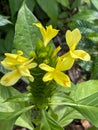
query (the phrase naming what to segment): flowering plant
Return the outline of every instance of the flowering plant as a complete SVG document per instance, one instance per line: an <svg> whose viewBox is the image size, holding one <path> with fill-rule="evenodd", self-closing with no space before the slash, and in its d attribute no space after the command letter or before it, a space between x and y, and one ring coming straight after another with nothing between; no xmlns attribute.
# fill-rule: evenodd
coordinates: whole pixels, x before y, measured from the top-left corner
<svg viewBox="0 0 98 130"><path fill-rule="evenodd" d="M97 117L98 119L98 100L97 96L98 92L97 91L98 87L96 84L98 81L93 81L93 80L81 83L76 85L72 84L70 78L65 72L71 69L76 59L84 60L86 62L90 60L90 55L86 51L82 50L76 50L76 47L80 40L82 36L80 30L77 28L72 30L67 30L65 34L65 39L67 44L69 48L68 52L59 56L58 54L62 48L59 45L56 49L51 40L58 34L59 30L53 28L52 25L47 26L44 28L42 24L37 21L25 4L21 8L19 12L18 17L16 24L14 43L14 50L10 53L5 53L5 58L1 61L1 65L8 71L1 77L0 84L0 91L1 95L0 102L1 100L0 109L0 124L1 130L11 130L14 124L26 127L31 130L47 130L45 129L54 130L63 130L65 126L69 124L73 119L86 119L98 128ZM27 90L23 93L18 92L13 86L21 79L27 84ZM26 16L25 20L28 20L28 25L24 20L24 24L22 19L23 13L25 17ZM93 89L92 84L93 84L96 89Z"/></svg>

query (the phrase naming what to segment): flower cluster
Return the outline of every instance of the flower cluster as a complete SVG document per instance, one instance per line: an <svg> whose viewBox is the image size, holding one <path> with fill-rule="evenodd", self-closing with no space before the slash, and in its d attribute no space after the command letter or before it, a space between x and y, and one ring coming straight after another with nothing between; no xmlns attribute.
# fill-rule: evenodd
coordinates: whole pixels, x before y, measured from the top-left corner
<svg viewBox="0 0 98 130"><path fill-rule="evenodd" d="M66 53L61 56L58 56L56 55L60 49L60 45L57 49L56 48L53 52L51 56L52 58L56 57L55 64L51 64L51 62L47 63L44 62L45 60L37 66L45 73L44 71L46 71L46 73L43 77L43 82L45 82L53 80L62 86L69 87L71 86L70 79L64 72L64 71L68 70L73 66L75 59L80 59L85 61L89 61L90 59L90 57L88 53L82 50L76 50L76 47L79 42L81 38L81 34L79 30L77 28L72 31L68 30L65 35L65 37L67 44L69 48L69 52ZM31 70L36 67L38 63L32 62L37 60L33 59L35 58L29 59L23 56L22 57L23 53L22 51L17 51L17 54L5 53L6 58L2 61L1 62L1 63L6 69L11 70L3 76L0 81L0 83L6 86L10 86L14 84L23 76L24 76L28 77L30 81L34 81L34 77L30 73L30 68ZM50 41L58 34L59 30L53 29L52 25L46 26L46 28L43 27L41 23L34 23L35 26L39 28L43 38L42 43L44 47L47 51L47 46L48 46Z"/></svg>
<svg viewBox="0 0 98 130"><path fill-rule="evenodd" d="M34 79L34 78L30 73L29 69L36 67L37 65L36 63L32 62L34 60L32 59L29 60L29 59L22 56L23 52L21 51L17 51L17 54L5 53L6 58L2 61L1 60L1 64L7 69L10 70L12 71L10 71L4 75L1 79L0 83L5 86L10 86L15 84L22 76L26 76L29 77L30 81L33 81Z"/></svg>

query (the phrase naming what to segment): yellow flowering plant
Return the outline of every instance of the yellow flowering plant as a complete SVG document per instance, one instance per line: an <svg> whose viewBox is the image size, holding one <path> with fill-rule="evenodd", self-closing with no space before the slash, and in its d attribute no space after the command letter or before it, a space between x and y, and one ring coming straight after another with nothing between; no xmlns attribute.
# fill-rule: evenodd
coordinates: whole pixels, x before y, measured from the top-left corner
<svg viewBox="0 0 98 130"><path fill-rule="evenodd" d="M14 124L25 127L31 130L64 130L64 127L75 119L86 119L90 121L94 125L98 128L97 117L98 117L97 110L98 103L97 102L98 98L96 98L97 93L94 88L89 92L89 85L92 81L88 81L78 85L74 85L71 81L70 77L67 72L72 68L76 59L83 60L86 62L90 60L90 55L86 51L82 50L77 50L76 47L82 37L80 30L76 28L72 30L67 30L65 33L65 41L69 47L69 51L62 55L58 55L62 48L59 45L56 49L53 43L53 38L56 37L59 32L59 29L54 29L52 25L49 25L45 27L37 21L33 21L33 24L29 22L30 26L29 31L22 27L23 22L21 22L21 10L16 25L14 44L14 48L12 52L6 52L4 55L4 59L0 62L2 67L3 67L8 71L1 76L0 83L0 92L1 96L0 101L0 130L11 130ZM15 87L20 82L18 81L22 81L26 86L26 92L22 93L16 90ZM24 31L20 36L21 29L25 29L28 36L30 31L30 38L37 36L33 41L29 39L25 36ZM31 19L31 14L25 6L26 11L27 11ZM97 89L96 81L93 81ZM94 115L96 116L91 117L89 114ZM20 84L19 87L25 87ZM27 26L27 22L24 27L29 27ZM32 35L31 26L33 31L34 31ZM20 28L20 22L22 23ZM4 94L2 97L2 92ZM24 9L24 5L22 8Z"/></svg>

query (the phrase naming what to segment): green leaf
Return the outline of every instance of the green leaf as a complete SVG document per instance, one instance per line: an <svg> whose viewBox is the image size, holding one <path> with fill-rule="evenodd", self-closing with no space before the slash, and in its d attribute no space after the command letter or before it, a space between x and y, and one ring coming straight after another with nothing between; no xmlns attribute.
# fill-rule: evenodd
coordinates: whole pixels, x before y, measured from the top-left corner
<svg viewBox="0 0 98 130"><path fill-rule="evenodd" d="M98 19L98 12L93 10L87 9L82 9L84 10L80 10L82 11L72 16L71 19L75 21L78 20L82 20L90 22L92 22L97 19Z"/></svg>
<svg viewBox="0 0 98 130"><path fill-rule="evenodd" d="M93 23L91 23L87 21L84 20L86 19L82 20L79 20L71 22L69 25L72 29L76 28L80 28L79 29L84 36L86 37L87 34L87 37L89 33L90 34L94 32L98 33L98 27Z"/></svg>
<svg viewBox="0 0 98 130"><path fill-rule="evenodd" d="M86 37L96 43L98 42L98 33L92 32L94 33L92 33Z"/></svg>
<svg viewBox="0 0 98 130"><path fill-rule="evenodd" d="M0 130L12 130L16 120L18 117L19 116L15 117L10 120L1 120L0 123Z"/></svg>
<svg viewBox="0 0 98 130"><path fill-rule="evenodd" d="M98 79L98 66L97 68L98 64L98 58L97 49L95 53L97 55L94 55L93 60L93 62L91 72L91 79Z"/></svg>
<svg viewBox="0 0 98 130"><path fill-rule="evenodd" d="M15 15L18 11L23 1L24 0L9 0L9 3L12 17L16 16Z"/></svg>
<svg viewBox="0 0 98 130"><path fill-rule="evenodd" d="M98 80L91 80L77 84L75 88L71 93L71 97L76 101L80 100L89 96L97 92L98 92Z"/></svg>
<svg viewBox="0 0 98 130"><path fill-rule="evenodd" d="M58 116L58 121L63 127L65 123L66 124L67 124L71 122L73 118L74 119L82 119L84 118L91 122L94 126L98 127L98 120L97 122L98 116L98 95L97 97L98 93L98 80L89 80L91 81L84 82L76 85L72 90L70 95L68 96L67 96L62 93L61 93L55 97L54 98L52 103L51 104L53 103L54 105L54 107L52 107L54 111Z"/></svg>
<svg viewBox="0 0 98 130"><path fill-rule="evenodd" d="M57 22L58 12L58 8L56 0L37 0L37 1L39 5L51 19L54 23Z"/></svg>
<svg viewBox="0 0 98 130"><path fill-rule="evenodd" d="M41 126L40 130L47 130L45 129L50 130L63 130L63 128L61 128L61 127L50 115L49 116L47 112L43 111L42 110L42 115Z"/></svg>
<svg viewBox="0 0 98 130"><path fill-rule="evenodd" d="M66 7L70 6L69 5L69 0L57 0L59 3Z"/></svg>
<svg viewBox="0 0 98 130"><path fill-rule="evenodd" d="M6 50L6 52L11 52L13 47L14 33L14 28L12 27L10 27L9 31L8 31L6 36L4 45Z"/></svg>
<svg viewBox="0 0 98 130"><path fill-rule="evenodd" d="M97 121L98 117L98 107L96 107L84 105L76 104L78 105L72 105L73 109L74 108L82 114L85 118L86 119L91 122L94 126L98 127L98 119ZM98 103L98 100L97 101Z"/></svg>
<svg viewBox="0 0 98 130"><path fill-rule="evenodd" d="M28 8L32 11L33 11L35 4L35 0L26 0L26 4Z"/></svg>
<svg viewBox="0 0 98 130"><path fill-rule="evenodd" d="M12 119L16 121L16 123L14 122L16 124L20 126L22 126L32 130L31 119L29 118L31 113L25 113L19 116L18 116L21 112L22 113L25 112L28 108L25 109L26 105L25 107L25 103L21 102L22 103L7 102L3 102L6 100L11 97L16 96L16 97L21 93L19 92L15 89L11 87L7 87L0 85L0 123L1 121L0 125L1 123L3 128L2 120L8 119L8 120L7 122L3 122L5 123L9 122L10 124L10 121L9 116L11 119L11 115L13 118L16 117L14 118L16 119ZM17 116L19 117L18 119L16 118ZM21 124L19 123L22 122ZM6 129L1 129L4 130ZM13 129L8 129L11 130ZM17 122L16 120L17 119ZM6 124L5 125L6 127Z"/></svg>
<svg viewBox="0 0 98 130"><path fill-rule="evenodd" d="M95 93L83 99L78 101L80 103L85 105L94 106L98 106L98 95L97 97L98 93L98 92ZM93 99L93 100L92 101L92 99Z"/></svg>
<svg viewBox="0 0 98 130"><path fill-rule="evenodd" d="M32 95L30 94L32 93L24 93L22 94L21 92L21 94L14 96L11 97L4 101L7 102L23 102L30 101Z"/></svg>
<svg viewBox="0 0 98 130"><path fill-rule="evenodd" d="M15 28L15 33L14 44L14 48L17 50L22 50L27 57L28 55L29 57L30 51L34 50L36 42L37 42L40 34L38 28L33 25L32 23L38 22L38 21L32 13L27 7L25 4L25 2L19 11L17 20Z"/></svg>
<svg viewBox="0 0 98 130"><path fill-rule="evenodd" d="M7 33L6 38L5 36L5 41L4 39L0 39L0 54L4 54L6 52L11 52L13 44L14 30L10 28L8 32Z"/></svg>
<svg viewBox="0 0 98 130"><path fill-rule="evenodd" d="M9 18L1 15L0 16L0 26L5 26L3 25L11 24L11 22L7 19Z"/></svg>
<svg viewBox="0 0 98 130"><path fill-rule="evenodd" d="M14 125L17 118L23 113L31 109L33 106L30 106L19 110L15 112L10 113L10 115L10 116L4 120L2 120L2 122L0 124L0 130L9 130L7 129L12 130L13 125ZM9 114L5 113L2 113L1 111L0 116L0 117L5 115L9 115ZM33 130L33 126L32 129Z"/></svg>
<svg viewBox="0 0 98 130"><path fill-rule="evenodd" d="M84 118L91 122L94 126L98 127L98 120L97 122L98 116L98 106L93 105L93 103L97 102L98 105L98 98L95 99L95 101L93 101L94 99L93 98L94 96L91 97L91 95L89 98L84 100L84 103L82 99L82 102L78 102L78 103L74 101L73 103L71 102L62 102L57 105L62 105L60 106L64 105L68 107L72 107L73 108L79 112L84 116ZM98 96L98 93L97 94ZM65 118L66 120L66 117Z"/></svg>
<svg viewBox="0 0 98 130"><path fill-rule="evenodd" d="M11 11L12 18L16 17L14 16L17 15L17 13L19 10L24 0L9 0L10 7ZM35 5L35 1L33 0L25 0L28 7L32 12L33 10L33 9Z"/></svg>
<svg viewBox="0 0 98 130"><path fill-rule="evenodd" d="M83 119L84 118L79 112L74 109L75 108L65 106L64 104L60 105L58 104L61 104L63 102L64 103L69 102L73 102L71 98L70 100L70 97L66 96L66 94L65 93L61 93L59 92L58 94L54 95L53 99L52 100L54 104L55 105L51 106L55 113L56 115L57 113L58 119L59 120L57 120L59 124L63 127L67 125L71 122L74 120L72 119Z"/></svg>
<svg viewBox="0 0 98 130"><path fill-rule="evenodd" d="M31 116L32 113L30 112L26 112L24 113L16 120L15 124L19 126L29 128L27 129L33 130L33 127L31 119L32 121Z"/></svg>
<svg viewBox="0 0 98 130"><path fill-rule="evenodd" d="M98 10L98 0L91 0L92 4L94 5L97 10Z"/></svg>

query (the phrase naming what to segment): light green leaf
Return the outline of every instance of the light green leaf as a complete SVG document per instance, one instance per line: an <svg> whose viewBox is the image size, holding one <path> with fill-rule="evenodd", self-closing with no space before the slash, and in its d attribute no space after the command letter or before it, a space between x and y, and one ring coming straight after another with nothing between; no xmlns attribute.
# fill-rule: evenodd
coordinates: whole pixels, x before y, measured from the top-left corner
<svg viewBox="0 0 98 130"><path fill-rule="evenodd" d="M71 97L76 101L80 100L89 96L97 92L98 92L98 80L91 80L77 84L75 89L71 92Z"/></svg>
<svg viewBox="0 0 98 130"><path fill-rule="evenodd" d="M98 127L98 119L97 121L98 117L98 107L96 107L84 105L76 104L78 105L73 105L72 107L74 108L82 114L85 118L86 119L91 122L94 126Z"/></svg>
<svg viewBox="0 0 98 130"><path fill-rule="evenodd" d="M37 0L37 1L39 5L51 19L54 23L57 22L58 13L58 9L57 2L56 0Z"/></svg>
<svg viewBox="0 0 98 130"><path fill-rule="evenodd" d="M17 50L22 50L24 53L24 55L29 56L30 52L33 50L34 50L36 43L37 42L39 37L40 37L40 33L37 27L32 24L34 21L34 23L37 22L38 22L38 21L32 13L27 7L25 4L25 2L19 11L17 20L15 28L15 33L14 44L14 48Z"/></svg>
<svg viewBox="0 0 98 130"><path fill-rule="evenodd" d="M16 121L15 124L19 126L28 128L29 130L33 130L33 126L31 120L31 114L33 113L29 112L25 112L27 113L23 113Z"/></svg>
<svg viewBox="0 0 98 130"><path fill-rule="evenodd" d="M1 121L0 125L1 123L3 128L2 120L8 119L8 121L3 122L5 123L10 122L8 123L12 124L12 121L11 123L9 117L13 116L12 117L14 121L13 123L15 123L15 120L16 122L17 123L15 124L20 125L29 129L32 130L33 126L32 128L31 121L31 119L27 117L30 117L30 113L28 111L28 115L27 113L25 113L21 115L20 114L26 111L28 108L25 109L25 103L21 102L22 103L7 102L3 102L6 100L11 97L16 96L16 97L21 93L19 92L15 89L11 87L7 87L0 85L0 123ZM7 130L5 129L0 129L1 130ZM7 124L4 125L6 126L9 124L5 125ZM18 120L16 121L16 118ZM21 124L19 123L22 122ZM11 130L13 129L8 129ZM15 119L14 118L15 116Z"/></svg>
<svg viewBox="0 0 98 130"><path fill-rule="evenodd" d="M15 117L9 120L0 120L0 130L12 130L16 120L18 117L19 116Z"/></svg>
<svg viewBox="0 0 98 130"><path fill-rule="evenodd" d="M63 130L63 128L61 128L61 126L49 115L48 114L48 113L43 110L42 113L41 127L40 130L47 130L45 129L50 130Z"/></svg>
<svg viewBox="0 0 98 130"><path fill-rule="evenodd" d="M58 116L58 121L63 127L65 123L66 125L72 121L74 119L82 119L84 118L91 122L94 126L98 127L98 121L97 123L98 115L98 95L97 97L98 93L98 80L89 80L91 81L84 82L79 84L75 86L72 87L74 87L71 92L71 95L67 96L66 95L66 94L61 93L55 96L54 95L53 102L51 102L55 105L53 106L52 107L54 111ZM93 118L92 116L93 114Z"/></svg>
<svg viewBox="0 0 98 130"><path fill-rule="evenodd" d="M7 113L2 113L2 112L0 113L0 117L6 115L8 116L5 120L1 120L2 122L0 122L0 130L12 130L13 125L14 125L17 118L23 113L31 109L33 106L30 106L22 109L20 108L20 110L11 113L13 113L7 114ZM32 127L32 130L33 130L33 127ZM9 115L9 116L8 115Z"/></svg>
<svg viewBox="0 0 98 130"><path fill-rule="evenodd" d="M94 5L97 10L98 10L98 0L91 0L92 4Z"/></svg>
<svg viewBox="0 0 98 130"><path fill-rule="evenodd" d="M61 104L63 101L63 103L66 102L64 103L69 102L73 102L72 99L69 99L71 98L65 95L67 94L61 93L54 95L53 100L52 98L53 102L51 102L55 104L52 106L51 106L55 113L56 115L57 113L58 119L59 120L57 120L62 127L66 126L67 125L71 122L74 120L72 119L83 119L84 117L77 111L73 108L71 107L66 106L62 104L63 105L58 105Z"/></svg>
<svg viewBox="0 0 98 130"><path fill-rule="evenodd" d="M5 26L3 25L11 24L11 22L7 19L9 18L1 15L0 16L0 26Z"/></svg>
<svg viewBox="0 0 98 130"><path fill-rule="evenodd" d="M11 97L5 100L5 102L23 102L30 101L30 100L32 96L32 94L30 93L22 93L20 94L15 96L11 96Z"/></svg>

